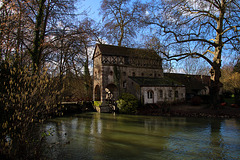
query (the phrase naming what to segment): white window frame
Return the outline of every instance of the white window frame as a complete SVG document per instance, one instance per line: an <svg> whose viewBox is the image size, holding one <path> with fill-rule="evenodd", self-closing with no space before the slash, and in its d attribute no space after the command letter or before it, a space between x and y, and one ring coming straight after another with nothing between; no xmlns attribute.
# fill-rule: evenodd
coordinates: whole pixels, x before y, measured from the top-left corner
<svg viewBox="0 0 240 160"><path fill-rule="evenodd" d="M154 93L152 90L149 90L147 93L147 98L149 99L153 99Z"/></svg>

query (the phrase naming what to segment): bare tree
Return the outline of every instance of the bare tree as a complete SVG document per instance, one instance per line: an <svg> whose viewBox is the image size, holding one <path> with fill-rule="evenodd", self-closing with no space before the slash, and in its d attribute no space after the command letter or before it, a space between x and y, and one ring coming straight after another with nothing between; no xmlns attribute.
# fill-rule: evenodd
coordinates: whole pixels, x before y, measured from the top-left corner
<svg viewBox="0 0 240 160"><path fill-rule="evenodd" d="M66 89L69 94L73 93L78 89L78 96L82 98L85 97L91 98L91 90L92 92L91 85L92 83L89 68L91 64L91 56L93 49L95 45L94 41L98 41L98 35L92 27L95 23L88 19L84 19L76 25L72 23L67 24L63 24L57 27L52 35L52 42L53 48L51 53L47 55L47 61L56 65L53 68L59 77L60 86L63 86L64 82L63 78L65 74L69 80L69 78L78 80L78 84L77 86L71 88L74 88L69 91L69 87ZM72 84L69 85L76 85L77 83L70 80ZM80 84L81 88L77 88ZM82 92L79 94L80 90ZM77 95L76 93L72 95Z"/></svg>
<svg viewBox="0 0 240 160"><path fill-rule="evenodd" d="M102 0L101 9L100 13L103 14L103 18L104 26L103 30L106 37L111 43L117 43L118 46L126 45L130 43L132 39L130 38L136 37L137 29L137 19L139 11L139 6L137 2L131 2L131 0Z"/></svg>
<svg viewBox="0 0 240 160"><path fill-rule="evenodd" d="M150 14L145 14L144 20L148 25L152 25L160 28L154 33L160 35L162 39L161 45L162 43L161 53L165 54L170 60L179 60L187 57L202 58L211 66L210 75L211 73L211 82L210 93L213 99L213 106L216 106L220 99L219 96L221 71L220 71L223 55L229 55L238 54L239 43L240 13L240 4L239 0L182 0L178 1L174 0L163 0L159 2L154 0L150 3L148 3L148 8L147 12Z"/></svg>
<svg viewBox="0 0 240 160"><path fill-rule="evenodd" d="M17 58L28 54L34 67L33 69L38 72L41 68L44 62L44 57L46 48L50 46L52 30L60 21L62 22L69 18L73 14L74 8L74 0L67 1L63 0L35 0L31 1L21 0L3 0L2 5L0 10L1 14L1 33L0 37L1 43L1 59L4 55L5 58L14 54Z"/></svg>
<svg viewBox="0 0 240 160"><path fill-rule="evenodd" d="M188 57L180 61L179 62L179 66L177 67L182 68L182 69L185 74L198 75L209 75L209 70L211 69L207 67L207 65L204 60L197 58Z"/></svg>

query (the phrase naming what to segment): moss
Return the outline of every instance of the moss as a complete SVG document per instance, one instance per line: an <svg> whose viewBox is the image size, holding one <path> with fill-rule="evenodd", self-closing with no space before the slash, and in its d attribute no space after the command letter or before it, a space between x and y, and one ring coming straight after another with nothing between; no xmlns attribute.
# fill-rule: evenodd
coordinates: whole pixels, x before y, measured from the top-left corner
<svg viewBox="0 0 240 160"><path fill-rule="evenodd" d="M101 101L94 101L94 107L98 107L103 103Z"/></svg>

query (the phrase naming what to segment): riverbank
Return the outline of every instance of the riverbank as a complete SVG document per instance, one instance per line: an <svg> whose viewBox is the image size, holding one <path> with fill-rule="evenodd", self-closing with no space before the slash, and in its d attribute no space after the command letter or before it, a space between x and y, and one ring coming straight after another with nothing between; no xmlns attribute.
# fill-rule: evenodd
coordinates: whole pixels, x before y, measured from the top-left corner
<svg viewBox="0 0 240 160"><path fill-rule="evenodd" d="M240 118L240 107L235 108L230 106L222 106L216 109L213 109L208 106L210 105L202 105L196 106L185 104L181 104L183 105L179 105L165 106L161 107L154 105L150 105L139 108L138 113L136 114L141 115L162 116L171 116L190 117L199 117L218 118Z"/></svg>

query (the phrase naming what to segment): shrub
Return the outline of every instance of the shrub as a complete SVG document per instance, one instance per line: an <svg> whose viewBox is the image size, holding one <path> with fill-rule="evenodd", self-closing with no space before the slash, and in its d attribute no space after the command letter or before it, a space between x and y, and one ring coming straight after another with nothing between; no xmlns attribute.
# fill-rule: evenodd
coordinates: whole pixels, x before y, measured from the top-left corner
<svg viewBox="0 0 240 160"><path fill-rule="evenodd" d="M1 65L0 79L2 84L0 94L0 120L1 124L0 133L0 155L5 156L11 159L14 157L14 159L34 159L38 157L40 149L41 141L43 137L33 137L33 133L36 129L36 123L42 123L51 115L57 112L59 108L58 103L60 98L59 96L61 92L56 89L57 87L53 80L48 77L46 70L39 74L35 73L31 70L32 66L19 67L21 66L15 66L10 63L4 62L6 63Z"/></svg>
<svg viewBox="0 0 240 160"><path fill-rule="evenodd" d="M137 98L133 95L128 93L123 93L120 97L118 101L117 102L117 107L119 108L119 112L122 113L131 114L135 114L137 112L138 102Z"/></svg>
<svg viewBox="0 0 240 160"><path fill-rule="evenodd" d="M201 105L202 101L202 100L200 96L194 96L191 100L191 104L197 106L197 105Z"/></svg>

